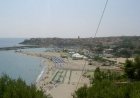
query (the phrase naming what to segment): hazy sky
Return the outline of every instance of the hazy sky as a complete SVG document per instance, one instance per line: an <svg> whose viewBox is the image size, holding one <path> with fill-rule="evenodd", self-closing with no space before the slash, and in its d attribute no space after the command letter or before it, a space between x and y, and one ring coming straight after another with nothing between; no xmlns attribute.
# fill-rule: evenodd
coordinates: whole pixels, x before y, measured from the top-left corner
<svg viewBox="0 0 140 98"><path fill-rule="evenodd" d="M84 37L93 37L95 32L106 0L0 0L0 37L54 37L79 37L77 36ZM116 36L135 35L140 36L140 0L109 0L107 8L101 25L98 33L97 36Z"/></svg>

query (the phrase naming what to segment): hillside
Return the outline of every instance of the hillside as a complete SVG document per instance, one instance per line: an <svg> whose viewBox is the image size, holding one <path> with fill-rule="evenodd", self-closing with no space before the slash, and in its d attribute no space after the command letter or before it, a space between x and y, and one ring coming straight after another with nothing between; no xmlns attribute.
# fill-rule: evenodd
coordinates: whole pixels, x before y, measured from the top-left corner
<svg viewBox="0 0 140 98"><path fill-rule="evenodd" d="M53 46L60 47L88 47L100 45L107 46L114 45L118 46L122 46L126 47L130 45L133 47L138 47L136 48L140 47L140 36L125 36L121 37L106 37L90 38L33 38L26 40L25 40L20 44L29 45L37 45L45 47L49 47Z"/></svg>

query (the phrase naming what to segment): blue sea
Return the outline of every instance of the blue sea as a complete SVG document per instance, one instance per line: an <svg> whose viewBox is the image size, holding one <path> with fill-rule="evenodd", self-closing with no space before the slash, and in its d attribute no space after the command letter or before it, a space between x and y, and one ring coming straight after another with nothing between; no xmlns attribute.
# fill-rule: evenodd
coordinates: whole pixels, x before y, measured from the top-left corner
<svg viewBox="0 0 140 98"><path fill-rule="evenodd" d="M0 51L0 75L5 74L9 75L12 78L16 79L20 77L21 78L28 84L35 83L37 78L41 72L43 68L43 66L40 66L42 60L40 59L42 58L28 56L16 53L15 52L14 50L9 50L11 51ZM13 39L15 38L3 38L1 39L0 37L0 47L6 47L19 45L18 43L22 42L24 39L17 38ZM34 49L25 49L25 51L45 51L45 48L36 48Z"/></svg>
<svg viewBox="0 0 140 98"><path fill-rule="evenodd" d="M19 43L25 40L25 38L0 38L0 47L8 47L20 45Z"/></svg>

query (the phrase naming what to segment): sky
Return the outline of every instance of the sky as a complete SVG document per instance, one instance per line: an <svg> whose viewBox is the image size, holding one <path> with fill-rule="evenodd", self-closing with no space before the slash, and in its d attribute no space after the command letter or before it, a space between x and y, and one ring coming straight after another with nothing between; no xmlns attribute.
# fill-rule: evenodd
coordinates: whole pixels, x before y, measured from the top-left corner
<svg viewBox="0 0 140 98"><path fill-rule="evenodd" d="M83 37L94 37L96 29L104 7L106 0L0 0L0 38L22 38L41 37L45 38L46 37L51 37L72 38L77 38L78 36ZM101 25L97 34L97 37L118 36L140 36L140 0L109 0Z"/></svg>

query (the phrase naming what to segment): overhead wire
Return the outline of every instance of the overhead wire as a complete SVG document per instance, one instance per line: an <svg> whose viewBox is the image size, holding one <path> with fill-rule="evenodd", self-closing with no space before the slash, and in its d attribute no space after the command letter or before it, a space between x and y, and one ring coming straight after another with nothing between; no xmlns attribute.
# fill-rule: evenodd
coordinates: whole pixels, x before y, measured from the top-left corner
<svg viewBox="0 0 140 98"><path fill-rule="evenodd" d="M79 83L81 79L86 66L86 60L85 60L83 68L80 76L78 82L76 86L76 90L77 90Z"/></svg>
<svg viewBox="0 0 140 98"><path fill-rule="evenodd" d="M105 5L103 10L98 24L97 27L94 37L95 38L99 30L103 17L107 7L108 3L109 0L106 0ZM86 66L86 59L85 62L80 76L76 86L76 91L78 88L78 86L82 77L84 71Z"/></svg>
<svg viewBox="0 0 140 98"><path fill-rule="evenodd" d="M96 30L94 37L95 38L99 30L99 28L101 24L105 11L107 7L108 1L109 0L106 0L105 7L104 8L101 16Z"/></svg>

